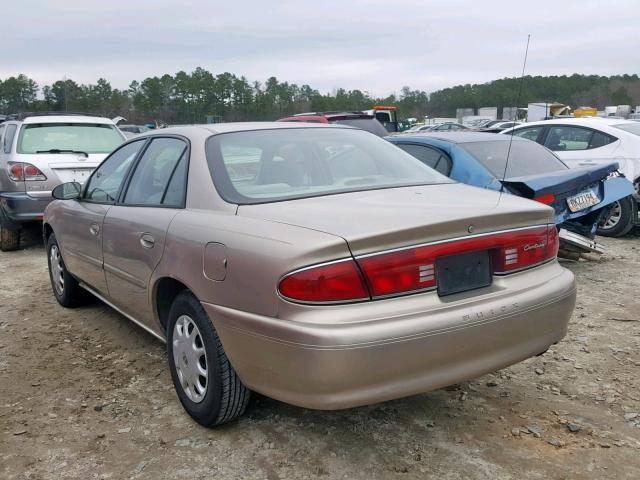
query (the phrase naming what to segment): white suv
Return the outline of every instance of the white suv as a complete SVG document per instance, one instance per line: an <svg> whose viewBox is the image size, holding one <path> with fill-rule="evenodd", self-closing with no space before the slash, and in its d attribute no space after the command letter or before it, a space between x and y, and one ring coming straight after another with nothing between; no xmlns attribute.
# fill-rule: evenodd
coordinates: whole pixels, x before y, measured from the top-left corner
<svg viewBox="0 0 640 480"><path fill-rule="evenodd" d="M110 119L94 116L56 112L55 114L41 113L10 116L0 126L0 249L4 251L17 249L19 245L20 231L24 223L41 220L45 208L52 199L51 191L59 184L71 181L83 182L108 154L124 141L125 137Z"/></svg>

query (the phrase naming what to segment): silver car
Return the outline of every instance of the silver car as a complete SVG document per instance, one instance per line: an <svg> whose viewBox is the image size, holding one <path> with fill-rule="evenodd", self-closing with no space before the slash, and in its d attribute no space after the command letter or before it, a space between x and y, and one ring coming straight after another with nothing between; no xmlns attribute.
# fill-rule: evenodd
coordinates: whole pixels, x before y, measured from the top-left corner
<svg viewBox="0 0 640 480"><path fill-rule="evenodd" d="M53 114L29 114L12 117L0 125L0 246L3 251L18 249L20 230L25 223L41 220L45 207L52 199L51 192L56 185L74 180L82 184L98 164L115 148L125 140L124 135L116 128L114 123L107 118L57 112Z"/></svg>
<svg viewBox="0 0 640 480"><path fill-rule="evenodd" d="M58 186L45 213L44 228L52 289L58 303L69 308L81 302L86 291L92 293L167 344L169 366L178 397L189 415L209 427L234 419L245 410L251 389L288 403L315 409L340 409L417 394L491 372L540 353L564 337L576 298L574 275L557 263L558 236L552 209L541 203L456 183L377 136L351 127L280 122L178 127L143 134L122 145L96 169L83 188L75 182Z"/></svg>

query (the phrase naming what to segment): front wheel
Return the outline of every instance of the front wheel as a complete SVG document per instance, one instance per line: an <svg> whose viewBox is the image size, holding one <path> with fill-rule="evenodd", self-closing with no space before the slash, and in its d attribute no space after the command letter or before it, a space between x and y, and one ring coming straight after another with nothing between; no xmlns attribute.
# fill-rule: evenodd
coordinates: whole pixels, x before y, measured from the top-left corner
<svg viewBox="0 0 640 480"><path fill-rule="evenodd" d="M630 231L634 225L633 218L634 206L633 202L635 201L632 196L628 196L614 203L610 211L608 216L603 219L597 230L598 235L610 237L619 237L624 235Z"/></svg>
<svg viewBox="0 0 640 480"><path fill-rule="evenodd" d="M199 423L207 428L232 421L243 413L249 401L250 392L242 383L228 359L216 331L199 301L187 290L177 296L170 309L167 336L168 360L172 378L178 396L187 413Z"/></svg>

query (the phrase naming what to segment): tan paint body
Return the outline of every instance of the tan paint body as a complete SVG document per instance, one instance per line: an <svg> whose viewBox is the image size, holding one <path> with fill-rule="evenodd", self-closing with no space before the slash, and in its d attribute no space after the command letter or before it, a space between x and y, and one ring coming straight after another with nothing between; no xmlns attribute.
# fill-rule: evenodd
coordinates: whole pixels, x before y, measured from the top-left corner
<svg viewBox="0 0 640 480"><path fill-rule="evenodd" d="M215 189L206 161L204 143L212 134L262 128L312 128L306 125L281 124L231 124L166 129L149 135L176 134L186 137L191 145L186 209L163 209L85 204L81 201L54 201L47 209L44 220L56 233L67 268L119 309L159 337L166 336L157 314L156 286L161 279L169 277L182 282L201 301L218 332L226 352L243 382L250 388L285 402L311 408L332 409L367 404L431 390L501 368L542 352L564 336L575 302L574 276L555 261L518 273L495 277L490 287L440 298L435 291L352 304L325 306L300 305L283 299L277 293L278 280L286 273L308 265L412 245L490 232L553 223L553 210L541 204L459 184L450 184L365 191L257 205L239 206L225 202ZM87 246L85 232L95 220L95 211L104 213L99 243ZM151 251L141 247L140 236L151 231L157 242Z"/></svg>

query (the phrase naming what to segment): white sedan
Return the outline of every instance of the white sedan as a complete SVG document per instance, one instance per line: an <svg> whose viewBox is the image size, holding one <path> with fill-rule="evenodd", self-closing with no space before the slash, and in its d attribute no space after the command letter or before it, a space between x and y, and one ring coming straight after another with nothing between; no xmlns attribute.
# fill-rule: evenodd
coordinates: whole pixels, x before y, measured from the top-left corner
<svg viewBox="0 0 640 480"><path fill-rule="evenodd" d="M601 165L605 163L618 162L621 171L635 186L636 192L640 192L640 123L623 119L595 118L563 118L529 123L501 132L508 135L512 133L517 136L529 139L541 144L554 151L570 168ZM640 194L636 193L635 200L630 197L619 201L613 208L610 215L597 233L607 236L618 236L623 235L640 222L638 204Z"/></svg>

